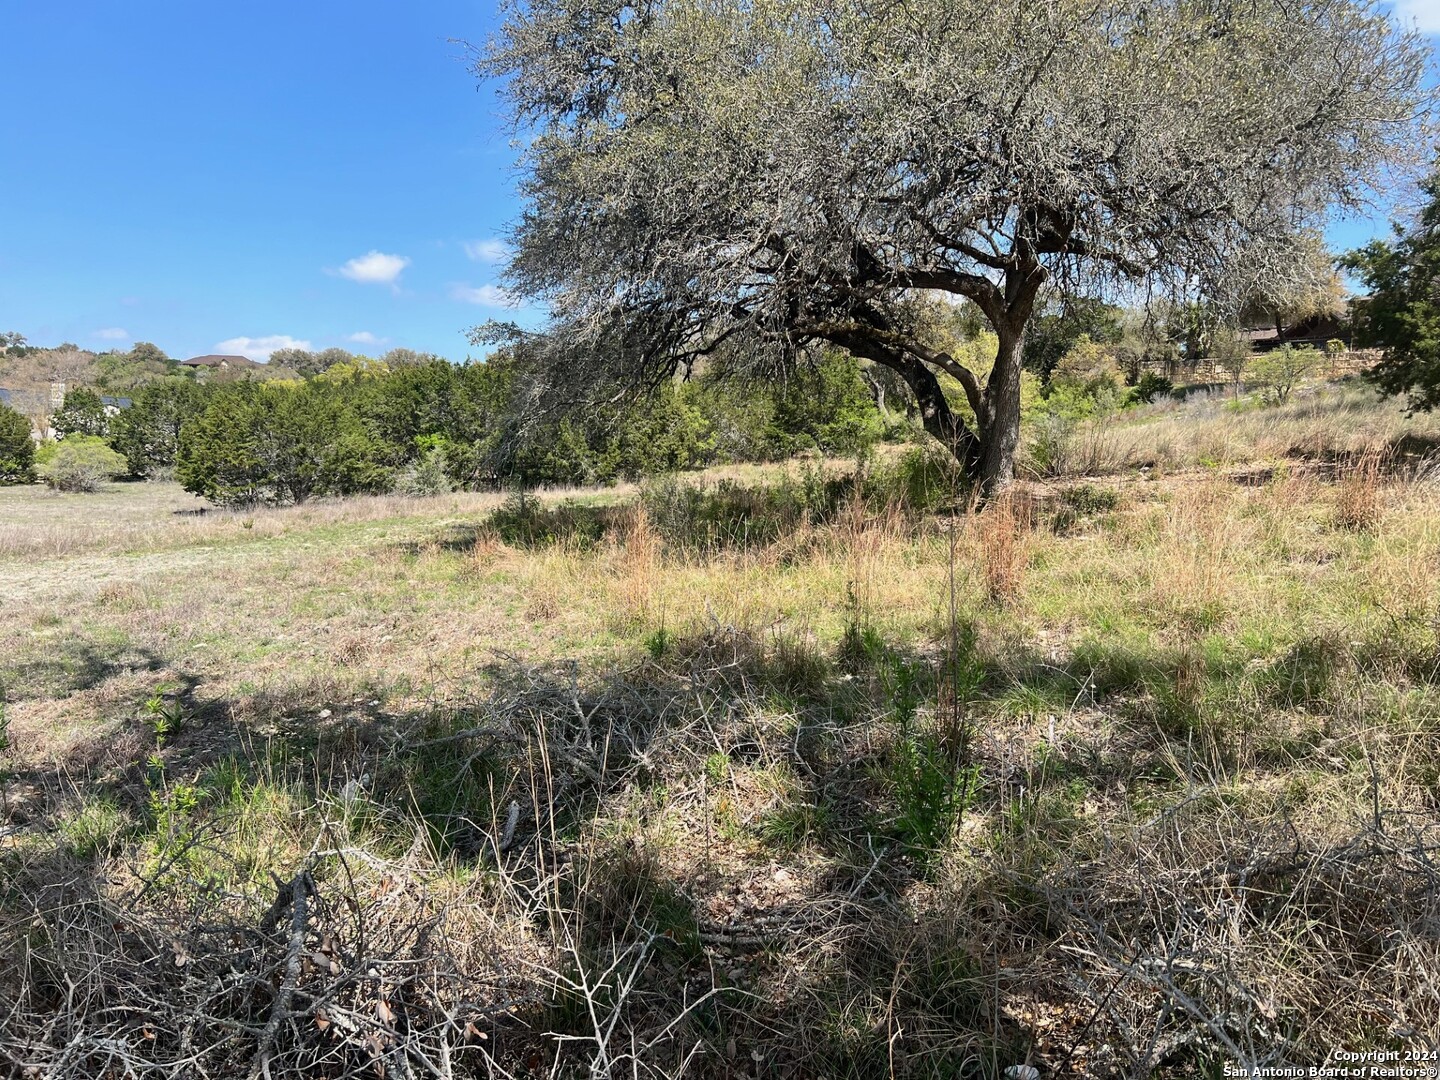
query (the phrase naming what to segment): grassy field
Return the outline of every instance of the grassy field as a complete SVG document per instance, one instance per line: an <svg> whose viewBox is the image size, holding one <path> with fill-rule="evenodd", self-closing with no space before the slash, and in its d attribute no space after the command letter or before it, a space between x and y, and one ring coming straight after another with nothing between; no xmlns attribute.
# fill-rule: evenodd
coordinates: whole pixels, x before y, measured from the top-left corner
<svg viewBox="0 0 1440 1080"><path fill-rule="evenodd" d="M249 512L213 511L168 485L117 485L93 497L0 488L0 678L5 698L0 873L0 1052L21 1076L994 1076L1027 1064L1047 1075L1220 1075L1224 1063L1317 1065L1336 1050L1428 1050L1440 1040L1440 491L1428 463L1437 425L1347 385L1316 389L1278 410L1227 408L1220 397L1152 409L1076 437L1095 476L1028 483L976 513L919 498L913 456L744 470L610 491L367 499Z"/></svg>

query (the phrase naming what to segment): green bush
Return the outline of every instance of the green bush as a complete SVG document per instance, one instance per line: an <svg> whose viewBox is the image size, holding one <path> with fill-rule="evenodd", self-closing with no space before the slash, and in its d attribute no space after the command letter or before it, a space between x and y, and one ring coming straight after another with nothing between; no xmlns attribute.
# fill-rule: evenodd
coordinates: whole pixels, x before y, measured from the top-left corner
<svg viewBox="0 0 1440 1080"><path fill-rule="evenodd" d="M1104 393L1116 394L1121 384L1121 375L1113 347L1092 341L1087 334L1081 334L1055 365L1050 380L1052 388L1065 387L1080 396L1096 397Z"/></svg>
<svg viewBox="0 0 1440 1080"><path fill-rule="evenodd" d="M765 438L772 457L787 457L804 450L815 450L829 454L856 454L872 446L884 435L884 424L855 358L835 350L825 350L813 365L801 367L775 388L773 410Z"/></svg>
<svg viewBox="0 0 1440 1080"><path fill-rule="evenodd" d="M630 479L698 468L711 462L715 443L713 426L695 402L695 395L686 388L667 383L657 393L640 401L626 411L617 426L618 472L622 477Z"/></svg>
<svg viewBox="0 0 1440 1080"><path fill-rule="evenodd" d="M567 500L553 506L547 506L534 496L522 491L512 495L488 518L488 524L503 541L516 547L533 548L560 545L582 548L591 548L602 539L613 521L613 511Z"/></svg>
<svg viewBox="0 0 1440 1080"><path fill-rule="evenodd" d="M516 444L506 464L505 474L526 487L547 487L613 483L619 473L619 450L612 440L604 438L581 418L565 417L558 422L528 431Z"/></svg>
<svg viewBox="0 0 1440 1080"><path fill-rule="evenodd" d="M1127 394L1127 404L1147 404L1153 402L1156 398L1169 396L1174 391L1174 384L1169 378L1146 370Z"/></svg>
<svg viewBox="0 0 1440 1080"><path fill-rule="evenodd" d="M652 481L641 486L640 501L652 526L670 546L699 552L765 546L803 526L828 524L834 520L843 502L855 491L853 478L825 476L817 469L803 469L798 476L786 476L775 486L748 487L726 480L714 485L684 482L672 476Z"/></svg>
<svg viewBox="0 0 1440 1080"><path fill-rule="evenodd" d="M956 499L964 489L964 478L959 464L954 457L932 440L908 449L892 463L875 470L866 481L865 490L867 500L876 503L896 503L909 510L922 513L934 510Z"/></svg>
<svg viewBox="0 0 1440 1080"><path fill-rule="evenodd" d="M35 445L29 420L7 405L0 404L0 484L28 483L34 479Z"/></svg>
<svg viewBox="0 0 1440 1080"><path fill-rule="evenodd" d="M1249 380L1259 387L1265 400L1276 405L1283 404L1287 401L1294 389L1318 367L1321 357L1315 349L1307 347L1298 348L1285 344L1259 357L1250 365Z"/></svg>
<svg viewBox="0 0 1440 1080"><path fill-rule="evenodd" d="M400 494L416 496L427 496L447 493L455 490L456 485L447 471L444 445L436 445L425 450L419 459L400 470L395 476L394 491Z"/></svg>
<svg viewBox="0 0 1440 1080"><path fill-rule="evenodd" d="M103 480L122 475L126 472L126 460L97 436L72 435L57 444L52 452L46 455L47 460L36 469L39 475L50 487L67 492L94 492Z"/></svg>
<svg viewBox="0 0 1440 1080"><path fill-rule="evenodd" d="M1101 487L1091 484L1082 484L1064 491L1060 497L1065 505L1079 514L1098 514L1110 512L1118 508L1121 501L1119 492L1113 489Z"/></svg>
<svg viewBox="0 0 1440 1080"><path fill-rule="evenodd" d="M1030 440L1028 444L1028 454L1032 468L1040 474L1046 476L1058 476L1067 473L1080 420L1062 411L1045 411L1035 418L1030 427Z"/></svg>
<svg viewBox="0 0 1440 1080"><path fill-rule="evenodd" d="M778 451L769 438L774 427L775 405L773 394L768 386L744 384L723 385L714 380L700 379L692 391L697 406L710 425L713 458L718 463L771 461Z"/></svg>

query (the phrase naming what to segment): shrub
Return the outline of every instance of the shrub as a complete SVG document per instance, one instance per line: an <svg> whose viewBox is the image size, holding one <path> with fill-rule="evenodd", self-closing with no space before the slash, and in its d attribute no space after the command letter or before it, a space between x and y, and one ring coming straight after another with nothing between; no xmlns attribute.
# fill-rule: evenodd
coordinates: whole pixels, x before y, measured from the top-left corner
<svg viewBox="0 0 1440 1080"><path fill-rule="evenodd" d="M712 427L713 457L718 462L767 461L777 453L768 436L774 427L775 404L768 386L751 386L740 384L721 385L715 380L700 379L694 390L697 405Z"/></svg>
<svg viewBox="0 0 1440 1080"><path fill-rule="evenodd" d="M0 404L0 484L29 483L34 477L35 444L31 432L31 424L23 415L6 405Z"/></svg>
<svg viewBox="0 0 1440 1080"><path fill-rule="evenodd" d="M858 362L847 354L834 350L826 350L814 365L798 369L776 391L774 409L768 440L776 456L786 456L808 449L834 454L855 454L875 444L882 436L884 426L874 399L861 374Z"/></svg>
<svg viewBox="0 0 1440 1080"><path fill-rule="evenodd" d="M1089 484L1082 484L1062 492L1061 498L1065 505L1079 514L1098 514L1113 511L1120 506L1120 495L1118 491Z"/></svg>
<svg viewBox="0 0 1440 1080"><path fill-rule="evenodd" d="M126 460L113 450L98 436L72 435L58 444L45 462L37 470L42 479L51 487L65 492L94 492L103 480L124 474L126 470Z"/></svg>
<svg viewBox="0 0 1440 1080"><path fill-rule="evenodd" d="M1255 360L1250 367L1250 378L1261 390L1262 396L1272 404L1284 404L1298 384L1315 370L1319 361L1319 353L1311 347L1298 348L1285 344Z"/></svg>
<svg viewBox="0 0 1440 1080"><path fill-rule="evenodd" d="M607 483L614 482L618 473L618 447L587 432L585 423L579 418L566 417L555 423L532 429L516 443L507 463L506 474L528 488Z"/></svg>
<svg viewBox="0 0 1440 1080"><path fill-rule="evenodd" d="M616 426L617 472L629 479L701 467L709 462L715 444L713 427L686 390L667 382L654 394L635 403L623 412Z"/></svg>
<svg viewBox="0 0 1440 1080"><path fill-rule="evenodd" d="M424 451L419 459L399 471L395 476L394 490L399 494L422 496L444 494L455 490L455 484L446 470L446 448L442 445L435 445Z"/></svg>
<svg viewBox="0 0 1440 1080"><path fill-rule="evenodd" d="M1042 413L1032 425L1028 451L1031 467L1039 474L1045 476L1060 476L1070 471L1072 449L1079 421L1058 411Z"/></svg>
<svg viewBox="0 0 1440 1080"><path fill-rule="evenodd" d="M833 523L844 499L855 489L852 478L826 477L818 469L805 469L796 477L787 475L777 486L747 487L725 480L713 486L666 477L641 486L640 501L652 526L671 547L701 551L766 546L802 527Z"/></svg>
<svg viewBox="0 0 1440 1080"><path fill-rule="evenodd" d="M1238 328L1223 327L1215 333L1212 351L1216 364L1228 374L1237 391L1252 360L1252 353L1249 341Z"/></svg>
<svg viewBox="0 0 1440 1080"><path fill-rule="evenodd" d="M1093 397L1104 391L1117 392L1121 384L1121 375L1112 347L1092 342L1088 335L1082 334L1056 364L1051 375L1051 386L1073 388Z"/></svg>
<svg viewBox="0 0 1440 1080"><path fill-rule="evenodd" d="M1127 394L1127 404L1149 404L1159 397L1169 396L1174 391L1174 384L1169 378L1146 370Z"/></svg>
<svg viewBox="0 0 1440 1080"><path fill-rule="evenodd" d="M512 495L488 518L488 526L506 543L523 549L558 545L584 549L592 547L603 538L614 517L611 511L567 500L553 506L546 506L531 494L521 491Z"/></svg>
<svg viewBox="0 0 1440 1080"><path fill-rule="evenodd" d="M1031 424L1029 441L1026 446L1026 464L1035 474L1052 477L1108 475L1123 471L1130 464L1131 456L1124 441L1117 437L1112 425L1106 422L1110 412L1084 419L1060 411L1043 414Z"/></svg>
<svg viewBox="0 0 1440 1080"><path fill-rule="evenodd" d="M877 469L866 484L866 496L872 502L897 503L907 509L922 513L934 510L955 499L964 488L964 478L958 462L937 443L928 442L910 448L889 466Z"/></svg>

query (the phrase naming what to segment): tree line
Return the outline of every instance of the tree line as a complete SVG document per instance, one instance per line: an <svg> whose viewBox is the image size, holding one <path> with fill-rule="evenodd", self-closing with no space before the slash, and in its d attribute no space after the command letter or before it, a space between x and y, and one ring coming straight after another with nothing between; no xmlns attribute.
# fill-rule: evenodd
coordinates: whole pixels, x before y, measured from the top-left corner
<svg viewBox="0 0 1440 1080"><path fill-rule="evenodd" d="M779 460L805 452L859 455L881 440L923 437L924 420L906 384L893 370L828 346L809 349L787 370L767 377L745 377L717 362L698 365L687 378L662 378L642 390L617 382L607 398L582 385L568 398L556 395L544 361L523 340L496 350L486 361L455 362L399 348L374 359L340 350L278 352L267 366L231 381L199 380L144 342L131 354L113 354L102 367L114 378L138 376L124 409L106 404L97 387L75 387L47 423L57 440L35 447L26 418L0 406L0 483L42 479L65 490L92 490L104 477L174 478L192 492L220 504L301 502L317 496L388 492L422 494L514 484L525 486L588 486L718 464ZM1019 389L1031 470L1043 474L1065 471L1069 443L1081 426L1168 394L1174 387L1161 371L1204 349L1221 355L1239 390L1242 378L1278 402L1315 366L1310 354L1282 349L1260 361L1203 305L1157 306L1148 311L1054 296L1033 319ZM973 304L931 301L921 320L924 341L984 376L993 358L997 339ZM941 371L936 379L947 406L964 423L976 422L962 381Z"/></svg>
<svg viewBox="0 0 1440 1080"><path fill-rule="evenodd" d="M107 407L93 387L73 388L49 422L57 440L35 447L28 419L0 405L0 481L19 482L53 471L58 458L79 475L75 488L91 487L98 471L140 478L175 477L187 490L221 504L300 502L319 496L395 491L415 494L492 487L507 481L529 486L596 484L724 462L774 460L807 450L825 453L856 453L887 435L887 425L857 362L837 352L818 355L782 382L749 388L702 375L683 383L670 381L640 396L573 411L537 399L524 356L503 349L484 362L453 363L436 356L397 350L379 360L343 353L307 377L247 379L215 384L177 375L147 381L132 392L128 408Z"/></svg>
<svg viewBox="0 0 1440 1080"><path fill-rule="evenodd" d="M515 484L526 486L594 485L726 463L781 460L801 453L862 454L882 439L911 439L922 429L914 404L892 372L832 348L813 348L780 377L746 380L717 365L697 368L688 379L662 379L638 394L620 389L606 400L556 398L537 360L522 343L499 349L486 360L454 363L430 354L394 349L377 360L342 351L276 354L260 378L211 383L179 370L138 382L123 410L107 404L96 387L72 388L47 424L57 439L35 448L26 418L0 407L0 481L32 480L37 470L53 487L88 491L107 475L175 479L192 492L220 504L302 502L313 497L390 491L417 494ZM1042 321L1035 356L1050 365L1049 379L1027 371L1026 399L1031 412L1052 411L1069 423L1169 391L1169 383L1133 368L1134 351L1173 348L1118 307L1090 307ZM928 313L934 341L982 368L995 342L967 306L936 303ZM945 376L941 386L958 411L966 409L963 386ZM1072 370L1088 363L1096 370L1078 381Z"/></svg>

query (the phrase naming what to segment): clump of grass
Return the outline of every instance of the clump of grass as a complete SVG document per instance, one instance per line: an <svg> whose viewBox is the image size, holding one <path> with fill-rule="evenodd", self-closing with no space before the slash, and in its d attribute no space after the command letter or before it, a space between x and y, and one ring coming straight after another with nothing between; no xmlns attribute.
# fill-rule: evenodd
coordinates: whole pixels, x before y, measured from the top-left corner
<svg viewBox="0 0 1440 1080"><path fill-rule="evenodd" d="M1011 487L1000 492L983 508L975 519L974 530L980 549L981 566L987 596L993 603L1003 606L1014 602L1021 593L1029 554L1028 545L1032 524L1032 504L1028 496Z"/></svg>
<svg viewBox="0 0 1440 1080"><path fill-rule="evenodd" d="M1159 551L1164 557L1155 564L1156 591L1171 611L1181 616L1192 631L1207 629L1217 624L1224 614L1229 583L1235 571L1234 556L1244 551L1255 522L1239 518L1222 482L1213 480L1178 485L1167 505Z"/></svg>
<svg viewBox="0 0 1440 1080"><path fill-rule="evenodd" d="M621 617L635 624L646 625L658 615L655 610L661 571L662 541L657 531L652 527L644 502L636 502L622 517L619 533L620 582L619 603Z"/></svg>
<svg viewBox="0 0 1440 1080"><path fill-rule="evenodd" d="M1360 532L1372 530L1380 521L1383 511L1383 482L1384 456L1379 450L1371 449L1361 453L1342 465L1343 473L1337 490L1334 520L1337 526L1346 530Z"/></svg>
<svg viewBox="0 0 1440 1080"><path fill-rule="evenodd" d="M796 800L762 813L756 822L755 829L758 836L768 844L791 850L799 849L812 840L824 835L828 826L829 816L825 806L802 800Z"/></svg>
<svg viewBox="0 0 1440 1080"><path fill-rule="evenodd" d="M564 546L583 550L593 548L604 536L613 523L614 512L607 508L583 504L570 499L551 506L531 493L519 491L508 498L488 519L487 525L500 540L515 547L530 549L548 546Z"/></svg>
<svg viewBox="0 0 1440 1080"><path fill-rule="evenodd" d="M87 800L72 814L63 818L60 824L60 833L71 854L82 859L108 856L118 853L127 834L133 831L135 826L128 816L112 799L101 797Z"/></svg>
<svg viewBox="0 0 1440 1080"><path fill-rule="evenodd" d="M850 478L826 473L820 466L808 465L795 474L786 473L776 485L748 486L726 479L716 483L690 482L672 476L648 482L641 486L640 502L650 526L675 550L695 555L714 554L729 550L750 550L775 544L805 528L833 524L854 484Z"/></svg>

